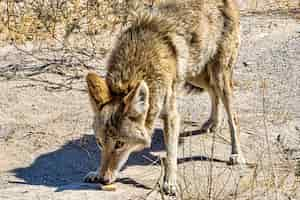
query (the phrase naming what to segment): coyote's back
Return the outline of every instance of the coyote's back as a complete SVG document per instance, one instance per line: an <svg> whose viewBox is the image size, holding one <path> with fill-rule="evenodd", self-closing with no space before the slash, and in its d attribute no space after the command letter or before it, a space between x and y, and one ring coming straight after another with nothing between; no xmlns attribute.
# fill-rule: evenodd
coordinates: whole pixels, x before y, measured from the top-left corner
<svg viewBox="0 0 300 200"><path fill-rule="evenodd" d="M182 1L166 0L156 4L151 8L138 9L135 14L131 27L121 34L113 50L108 63L108 79L112 88L116 92L120 92L124 90L128 90L128 85L136 79L140 79L137 73L141 76L151 76L150 70L154 75L158 71L166 69L165 65L153 62L163 60L156 54L171 54L168 58L175 57L176 65L176 79L185 80L189 77L191 78L203 71L209 62L213 62L220 52L233 48L238 49L239 41L239 12L236 4L234 0L186 0ZM141 71L147 72L142 75ZM152 71L153 67L156 70ZM124 60L125 57L129 58Z"/></svg>

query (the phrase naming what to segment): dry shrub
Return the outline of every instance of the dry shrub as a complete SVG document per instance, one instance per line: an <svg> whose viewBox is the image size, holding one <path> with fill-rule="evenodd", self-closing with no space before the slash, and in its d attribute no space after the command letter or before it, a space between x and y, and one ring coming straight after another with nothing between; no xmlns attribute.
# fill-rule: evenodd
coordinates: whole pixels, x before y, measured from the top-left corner
<svg viewBox="0 0 300 200"><path fill-rule="evenodd" d="M131 1L119 0L18 0L8 0L0 2L0 46L11 44L23 54L27 54L26 57L30 56L33 62L38 62L40 66L56 65L65 70L66 66L73 67L83 66L85 68L93 68L102 62L105 53L110 47L112 39L111 34L117 32L121 24L124 24L129 11L128 6ZM7 69L8 73L11 74L10 69Z"/></svg>
<svg viewBox="0 0 300 200"><path fill-rule="evenodd" d="M1 21L0 24L1 31L5 40L15 41L19 43L27 41L48 39L51 38L65 38L74 32L80 32L89 35L97 34L104 29L108 29L112 30L116 25L121 23L127 12L127 1L107 0L25 0L21 1L9 0L0 2Z"/></svg>
<svg viewBox="0 0 300 200"><path fill-rule="evenodd" d="M126 22L130 5L137 0L7 0L0 2L0 38L4 41L11 41L21 43L28 41L68 38L71 34L80 32L86 36L99 34L104 30L115 30L116 26ZM299 8L299 2L296 0L265 0L261 1L253 0L238 0L241 7L241 9L249 11L262 11L266 12L271 10ZM142 0L146 3L152 3L160 0Z"/></svg>

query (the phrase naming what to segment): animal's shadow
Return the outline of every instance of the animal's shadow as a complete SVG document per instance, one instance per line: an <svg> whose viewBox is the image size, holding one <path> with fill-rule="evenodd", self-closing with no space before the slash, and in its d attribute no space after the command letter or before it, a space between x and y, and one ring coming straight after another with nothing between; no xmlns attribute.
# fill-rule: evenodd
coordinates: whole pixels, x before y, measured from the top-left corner
<svg viewBox="0 0 300 200"><path fill-rule="evenodd" d="M95 170L99 165L101 154L98 148L93 135L84 135L79 139L68 142L60 148L58 150L41 155L35 159L31 165L23 168L17 168L11 171L15 174L15 176L25 181L12 182L18 184L41 185L51 187L57 187L56 191L86 189L94 189L95 187L88 184L83 184L82 181L83 177L91 170ZM164 151L164 146L162 130L158 129L157 128L152 139L152 144L151 149L145 149L142 151L137 153L133 153L129 158L125 166L142 165L148 165L153 163L160 164L159 158L150 152ZM178 159L178 164L194 160L200 160L205 161L210 159L202 156L197 156L190 158L184 158ZM141 187L145 188L147 187L129 178L124 179L120 179L119 182L132 185L136 187ZM224 161L214 160L215 161L223 162Z"/></svg>
<svg viewBox="0 0 300 200"><path fill-rule="evenodd" d="M81 183L84 177L89 171L96 170L99 165L101 154L98 148L93 135L83 135L80 139L69 141L58 149L52 152L41 155L35 159L33 163L26 167L18 168L12 170L16 177L25 180L18 182L12 182L18 184L41 185L51 187L59 187L74 183ZM133 153L129 158L125 166L140 165L147 165L160 158L151 154L150 149L145 149L142 151L137 153ZM161 151L164 149L164 145L162 135L162 131L158 129L155 132L152 141L151 151ZM124 184L129 184L138 185L138 183L134 183L134 181L129 179L121 179L120 182L124 182Z"/></svg>

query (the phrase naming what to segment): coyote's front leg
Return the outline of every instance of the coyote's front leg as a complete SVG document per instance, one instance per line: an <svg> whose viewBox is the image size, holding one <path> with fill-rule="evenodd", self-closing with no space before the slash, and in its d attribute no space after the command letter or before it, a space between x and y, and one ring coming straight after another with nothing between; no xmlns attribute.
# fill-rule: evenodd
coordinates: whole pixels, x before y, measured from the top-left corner
<svg viewBox="0 0 300 200"><path fill-rule="evenodd" d="M164 118L163 117L164 123L164 138L166 149L167 156L165 162L165 171L163 187L164 192L171 195L175 195L176 193L176 187L177 165L177 151L179 132L180 118L178 112L177 113L176 95L174 91L172 91L170 95L167 95L167 99L165 107L166 112Z"/></svg>

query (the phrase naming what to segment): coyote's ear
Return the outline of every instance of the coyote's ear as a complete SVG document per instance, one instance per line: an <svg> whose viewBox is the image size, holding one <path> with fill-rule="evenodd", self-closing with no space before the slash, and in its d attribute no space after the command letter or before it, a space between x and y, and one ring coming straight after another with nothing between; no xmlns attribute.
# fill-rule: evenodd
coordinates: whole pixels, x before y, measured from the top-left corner
<svg viewBox="0 0 300 200"><path fill-rule="evenodd" d="M102 108L101 107L112 99L112 97L110 93L110 91L106 82L106 81L99 76L95 73L90 71L86 77L86 78L88 89L89 94L92 106L95 112L96 111Z"/></svg>
<svg viewBox="0 0 300 200"><path fill-rule="evenodd" d="M136 87L131 90L128 95L124 98L125 108L124 107L124 112L128 113L129 116L139 118L141 119L145 119L147 113L149 108L149 90L147 85L145 81L142 81L138 83Z"/></svg>

